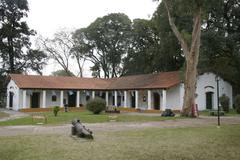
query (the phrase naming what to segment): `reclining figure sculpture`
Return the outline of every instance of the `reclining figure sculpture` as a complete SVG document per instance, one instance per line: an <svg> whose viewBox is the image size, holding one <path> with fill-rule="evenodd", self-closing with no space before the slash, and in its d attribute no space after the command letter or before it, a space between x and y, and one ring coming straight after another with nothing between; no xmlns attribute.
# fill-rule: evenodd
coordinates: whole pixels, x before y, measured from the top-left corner
<svg viewBox="0 0 240 160"><path fill-rule="evenodd" d="M82 138L86 138L93 139L92 130L91 132L88 128L87 130L84 125L83 126L79 119L75 120L73 120L72 123L73 127L72 125L72 135L75 135Z"/></svg>

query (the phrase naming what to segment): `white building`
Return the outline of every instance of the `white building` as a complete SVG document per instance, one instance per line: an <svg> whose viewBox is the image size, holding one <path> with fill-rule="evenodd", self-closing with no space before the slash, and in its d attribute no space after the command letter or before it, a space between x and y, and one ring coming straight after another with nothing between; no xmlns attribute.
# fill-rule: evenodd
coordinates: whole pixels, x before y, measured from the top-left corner
<svg viewBox="0 0 240 160"><path fill-rule="evenodd" d="M108 106L119 106L127 108L132 108L146 110L164 110L167 108L175 110L181 110L182 108L184 92L184 85L180 79L180 72L177 71L173 72L164 72L156 74L152 74L129 76L109 79L91 78L61 77L28 75L12 74L9 77L9 82L7 88L7 108L17 110L31 108L47 108L55 106L63 107L65 103L70 107L79 107L86 104L87 101L97 96L105 99ZM196 101L199 110L212 109L217 109L217 88L216 75L212 73L206 73L198 76L196 95ZM219 96L224 94L230 98L230 106L232 106L232 86L227 82L220 78L219 83Z"/></svg>

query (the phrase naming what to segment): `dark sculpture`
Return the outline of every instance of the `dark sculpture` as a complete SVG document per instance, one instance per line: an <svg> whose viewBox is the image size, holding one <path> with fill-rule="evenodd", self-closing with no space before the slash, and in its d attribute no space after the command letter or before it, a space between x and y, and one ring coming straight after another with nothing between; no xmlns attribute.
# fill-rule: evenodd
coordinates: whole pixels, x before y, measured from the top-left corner
<svg viewBox="0 0 240 160"><path fill-rule="evenodd" d="M72 123L73 127L72 125L72 135L75 135L82 138L86 138L93 139L92 130L91 132L88 128L87 130L84 125L83 126L79 119L75 120L73 120Z"/></svg>
<svg viewBox="0 0 240 160"><path fill-rule="evenodd" d="M161 116L166 117L174 117L175 115L172 111L171 109L166 109L162 114Z"/></svg>

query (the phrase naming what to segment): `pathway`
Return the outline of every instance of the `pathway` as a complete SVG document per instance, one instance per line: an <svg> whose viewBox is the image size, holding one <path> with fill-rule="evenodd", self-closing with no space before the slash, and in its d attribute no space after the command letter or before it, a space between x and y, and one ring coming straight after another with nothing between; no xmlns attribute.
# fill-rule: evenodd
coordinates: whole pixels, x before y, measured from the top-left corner
<svg viewBox="0 0 240 160"><path fill-rule="evenodd" d="M136 122L115 122L101 123L89 124L85 124L85 126L94 132L109 131L117 131L132 130L136 129L155 128L167 128L188 127L193 127L212 126L216 126L217 122L217 118L215 117L209 117L201 116L200 118L194 119L186 119L168 120L156 122L146 122L142 123ZM0 127L0 136L10 136L21 135L52 134L66 134L66 135L70 134L71 130L71 125L69 124L67 125L43 126L9 126ZM240 124L240 117L221 117L221 124L225 125L226 124Z"/></svg>
<svg viewBox="0 0 240 160"><path fill-rule="evenodd" d="M17 111L10 110L1 108L0 111L0 112L4 112L10 115L9 116L9 117L0 118L0 121L5 121L13 119L22 118L28 116L29 114Z"/></svg>

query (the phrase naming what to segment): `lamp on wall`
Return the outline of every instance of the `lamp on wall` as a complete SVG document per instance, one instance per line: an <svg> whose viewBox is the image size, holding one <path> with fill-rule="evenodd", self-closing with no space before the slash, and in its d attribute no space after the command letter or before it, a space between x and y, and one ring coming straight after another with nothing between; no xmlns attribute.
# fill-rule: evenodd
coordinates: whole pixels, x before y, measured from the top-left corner
<svg viewBox="0 0 240 160"><path fill-rule="evenodd" d="M218 126L220 126L220 114L219 111L220 113L219 108L219 85L220 77L217 75L216 74L215 80L217 83L217 102L218 116Z"/></svg>

